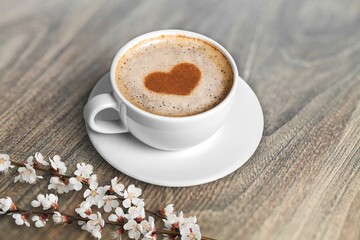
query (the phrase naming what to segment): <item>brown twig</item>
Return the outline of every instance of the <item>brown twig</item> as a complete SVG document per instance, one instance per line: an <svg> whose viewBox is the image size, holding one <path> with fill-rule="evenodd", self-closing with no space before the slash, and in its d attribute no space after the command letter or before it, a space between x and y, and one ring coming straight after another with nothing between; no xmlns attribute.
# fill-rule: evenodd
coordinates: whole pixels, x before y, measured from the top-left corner
<svg viewBox="0 0 360 240"><path fill-rule="evenodd" d="M6 213L6 214L11 213L20 213L35 214L44 215L42 214L49 215L53 215L56 213L52 211L28 210L18 208L15 210L8 210ZM62 215L69 217L70 221L69 223L71 223L75 221L82 221L86 222L90 220L85 218L79 217L64 213L58 212ZM158 230L157 233L162 234L166 234L171 235L180 236L180 233L175 231L162 230ZM108 221L104 220L105 224L121 226L125 225L124 224L123 222L116 222Z"/></svg>
<svg viewBox="0 0 360 240"><path fill-rule="evenodd" d="M44 172L50 173L52 175L57 176L61 178L69 178L73 177L73 176L62 174L55 172L50 168L44 168L37 165L34 165L33 168L39 171ZM26 167L24 163L21 163L14 161L11 160L11 162L12 164L17 166L20 167Z"/></svg>
<svg viewBox="0 0 360 240"><path fill-rule="evenodd" d="M162 219L166 219L166 217L157 212L150 211L145 209L145 213L146 212L151 215L158 217Z"/></svg>
<svg viewBox="0 0 360 240"><path fill-rule="evenodd" d="M44 214L49 215L53 215L56 213L52 211L30 210L29 210L17 208L16 210L8 210L6 213L6 214L11 213L24 213L35 214L39 214L43 215ZM58 212L62 215L69 217L71 221L82 221L86 222L90 220L88 219L79 217L64 213Z"/></svg>

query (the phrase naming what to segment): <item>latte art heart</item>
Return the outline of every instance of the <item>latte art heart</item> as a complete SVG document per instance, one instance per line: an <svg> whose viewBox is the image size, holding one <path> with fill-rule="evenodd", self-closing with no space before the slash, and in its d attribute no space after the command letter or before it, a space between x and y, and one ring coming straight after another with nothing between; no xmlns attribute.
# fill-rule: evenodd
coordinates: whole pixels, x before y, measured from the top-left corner
<svg viewBox="0 0 360 240"><path fill-rule="evenodd" d="M145 78L144 83L146 88L154 92L164 94L183 95L189 95L196 87L199 83L201 78L201 72L197 66L191 63L184 62L174 66L170 72L155 72L148 74Z"/></svg>

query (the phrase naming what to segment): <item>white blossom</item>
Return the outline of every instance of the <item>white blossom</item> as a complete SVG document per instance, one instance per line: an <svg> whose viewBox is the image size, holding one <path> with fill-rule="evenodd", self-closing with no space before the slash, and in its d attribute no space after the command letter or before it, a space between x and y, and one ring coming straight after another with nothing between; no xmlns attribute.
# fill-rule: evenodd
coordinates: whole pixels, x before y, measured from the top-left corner
<svg viewBox="0 0 360 240"><path fill-rule="evenodd" d="M166 219L162 220L164 221L165 228L169 229L173 231L179 230L181 234L181 240L196 240L201 239L200 227L196 223L196 217L191 217L185 218L182 211L177 215L173 212L173 208L172 204L166 207L163 211L166 216Z"/></svg>
<svg viewBox="0 0 360 240"><path fill-rule="evenodd" d="M178 230L179 228L179 223L183 217L183 212L180 212L178 216L174 213L171 214L166 217L166 219L163 219L165 227L166 228L172 230Z"/></svg>
<svg viewBox="0 0 360 240"><path fill-rule="evenodd" d="M64 162L62 162L60 156L56 155L52 158L54 159L50 159L51 167L59 173L61 174L65 174L65 173L67 169L67 167L66 167Z"/></svg>
<svg viewBox="0 0 360 240"><path fill-rule="evenodd" d="M69 180L69 181L73 186L74 190L79 191L81 190L84 182L89 182L93 171L93 166L89 164L82 163L78 164L80 163L77 164L77 169L74 173L76 177L71 177ZM95 177L96 179L96 174Z"/></svg>
<svg viewBox="0 0 360 240"><path fill-rule="evenodd" d="M105 225L105 221L103 220L100 212L97 212L97 214L91 214L89 217L89 219L91 220L87 221L86 225L87 231L91 233L93 236L99 239L101 239L102 235L101 234L102 229L104 226Z"/></svg>
<svg viewBox="0 0 360 240"><path fill-rule="evenodd" d="M185 218L183 217L179 218L179 228L181 229L185 226L191 224L196 224L196 216L192 217Z"/></svg>
<svg viewBox="0 0 360 240"><path fill-rule="evenodd" d="M36 153L35 154L35 160L42 165L47 166L50 164L45 160L44 159L42 154L38 152Z"/></svg>
<svg viewBox="0 0 360 240"><path fill-rule="evenodd" d="M41 194L40 193L37 197L37 200L33 200L31 203L32 206L36 208L36 207L40 207L40 204L41 206L43 201L44 203L45 199L45 195Z"/></svg>
<svg viewBox="0 0 360 240"><path fill-rule="evenodd" d="M101 199L103 198L110 187L108 186L101 186L92 191L91 189L90 193L88 188L84 193L84 196L89 195L86 198L86 200L90 202L94 205L98 205Z"/></svg>
<svg viewBox="0 0 360 240"><path fill-rule="evenodd" d="M41 179L44 177L40 176L37 176L36 173L35 169L31 166L27 164L25 164L25 167L19 167L18 170L19 175L15 177L14 182L16 183L17 181L22 182L31 183L29 184L35 183L37 179Z"/></svg>
<svg viewBox="0 0 360 240"><path fill-rule="evenodd" d="M66 223L69 221L69 217L66 215L62 215L62 214L58 212L54 212L53 216L52 217L53 221L55 224Z"/></svg>
<svg viewBox="0 0 360 240"><path fill-rule="evenodd" d="M34 157L33 156L29 156L23 163L31 166L34 166Z"/></svg>
<svg viewBox="0 0 360 240"><path fill-rule="evenodd" d="M85 190L84 194L84 198L86 198L86 202L87 201L94 205L98 205L99 201L103 198L108 190L109 190L110 186L104 186L98 187L98 183L94 180L93 181L93 176L95 176L95 180L96 179L96 175L93 175L90 177L89 184L89 189Z"/></svg>
<svg viewBox="0 0 360 240"><path fill-rule="evenodd" d="M200 228L198 224L190 223L185 225L180 229L181 239L182 240L201 240L201 235Z"/></svg>
<svg viewBox="0 0 360 240"><path fill-rule="evenodd" d="M88 180L89 187L90 186L97 187L98 185L97 180L97 176L98 175L94 174L93 175L92 174Z"/></svg>
<svg viewBox="0 0 360 240"><path fill-rule="evenodd" d="M45 215L39 215L41 216L35 215L30 219L35 222L35 226L38 228L44 227L46 224L46 223L48 220Z"/></svg>
<svg viewBox="0 0 360 240"><path fill-rule="evenodd" d="M56 176L54 176L50 178L50 185L49 183L48 188L49 190L54 189L56 192L60 194L67 193L74 188L72 184L65 184L65 182L58 177Z"/></svg>
<svg viewBox="0 0 360 240"><path fill-rule="evenodd" d="M11 165L11 163L10 156L6 154L0 154L0 172L2 172L7 173L9 169L9 168L13 168L15 166Z"/></svg>
<svg viewBox="0 0 360 240"><path fill-rule="evenodd" d="M123 206L126 208L130 208L132 204L136 206L137 206L143 203L143 200L138 198L142 193L142 191L140 188L136 188L132 183L130 186L128 186L127 190L124 191L124 196L125 200L123 202Z"/></svg>
<svg viewBox="0 0 360 240"><path fill-rule="evenodd" d="M54 223L57 224L65 222L63 220L63 219L62 215L58 212L54 212L53 216L52 217Z"/></svg>
<svg viewBox="0 0 360 240"><path fill-rule="evenodd" d="M118 207L115 210L115 214L111 214L108 218L109 221L116 222L123 222L125 217L125 215L122 208Z"/></svg>
<svg viewBox="0 0 360 240"><path fill-rule="evenodd" d="M81 226L81 229L87 231L88 231L88 229L85 221L78 221L78 225Z"/></svg>
<svg viewBox="0 0 360 240"><path fill-rule="evenodd" d="M53 194L46 194L48 200L51 205L50 205L52 209L57 210L58 208L58 196L57 196Z"/></svg>
<svg viewBox="0 0 360 240"><path fill-rule="evenodd" d="M123 229L128 231L128 236L131 240L132 239L138 240L140 238L141 234L141 227L137 222L133 220L130 220L122 227L125 228Z"/></svg>
<svg viewBox="0 0 360 240"><path fill-rule="evenodd" d="M160 209L160 213L165 216L171 216L169 215L174 214L174 204L169 204L164 208Z"/></svg>
<svg viewBox="0 0 360 240"><path fill-rule="evenodd" d="M92 204L90 202L84 201L83 201L78 208L75 209L75 212L79 214L82 218L86 218L92 214L92 210L91 208Z"/></svg>
<svg viewBox="0 0 360 240"><path fill-rule="evenodd" d="M145 220L141 221L140 225L141 227L141 232L144 237L143 239L147 239L151 240L153 239L157 239L155 223L154 222L154 218L150 216L149 215L149 220Z"/></svg>
<svg viewBox="0 0 360 240"><path fill-rule="evenodd" d="M91 173L92 175L93 170L93 166L90 164L81 163L77 163L77 170L73 173L77 176L82 176L84 178L90 178Z"/></svg>
<svg viewBox="0 0 360 240"><path fill-rule="evenodd" d="M43 210L47 210L51 208L55 210L59 209L58 208L58 198L56 195L52 194L46 194L46 196L42 195L44 194L40 194L37 196L37 200L33 200L31 203L32 206L34 207L38 207L42 206L43 208Z"/></svg>
<svg viewBox="0 0 360 240"><path fill-rule="evenodd" d="M133 206L128 209L128 213L126 214L125 215L126 218L130 220L135 219L137 219L136 220L145 218L145 210L143 205L138 205L140 206Z"/></svg>
<svg viewBox="0 0 360 240"><path fill-rule="evenodd" d="M84 198L89 198L88 202L92 202L93 198L94 198L98 195L96 191L98 187L97 178L97 176L96 175L92 175L89 180L89 189L85 190L84 194Z"/></svg>
<svg viewBox="0 0 360 240"><path fill-rule="evenodd" d="M30 225L28 221L28 215L26 214L22 214L16 213L11 216L15 219L15 223L18 225L24 225L24 224L28 227L30 227Z"/></svg>
<svg viewBox="0 0 360 240"><path fill-rule="evenodd" d="M9 197L5 197L7 198L1 198L0 201L0 214L4 214L8 211L11 210L15 210L17 209L15 204L13 202L11 198Z"/></svg>
<svg viewBox="0 0 360 240"><path fill-rule="evenodd" d="M105 212L110 213L113 208L117 208L119 205L119 203L116 196L110 195L106 195L102 197L103 198L99 200L98 204L98 208L99 208L103 207Z"/></svg>
<svg viewBox="0 0 360 240"><path fill-rule="evenodd" d="M123 190L124 192L125 186L123 184L118 182L118 177L116 177L111 180L111 190L112 190L119 195L122 196L124 195Z"/></svg>
<svg viewBox="0 0 360 240"><path fill-rule="evenodd" d="M69 179L69 183L72 184L73 188L75 191L79 191L81 190L83 185L82 180L83 182L83 178L82 176L78 176L76 177L72 177Z"/></svg>

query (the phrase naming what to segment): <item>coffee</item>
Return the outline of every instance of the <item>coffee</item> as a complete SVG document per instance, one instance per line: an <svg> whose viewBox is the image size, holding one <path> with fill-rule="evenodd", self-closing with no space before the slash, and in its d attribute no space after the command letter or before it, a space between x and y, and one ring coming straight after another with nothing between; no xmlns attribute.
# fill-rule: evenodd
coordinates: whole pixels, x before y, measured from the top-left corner
<svg viewBox="0 0 360 240"><path fill-rule="evenodd" d="M208 110L219 104L228 94L233 84L233 73L230 65L226 57L214 46L202 40L185 36L177 35L163 35L163 36L142 41L128 50L119 61L116 70L116 83L119 90L126 99L134 105L148 112L159 115L166 116L177 117L194 115Z"/></svg>

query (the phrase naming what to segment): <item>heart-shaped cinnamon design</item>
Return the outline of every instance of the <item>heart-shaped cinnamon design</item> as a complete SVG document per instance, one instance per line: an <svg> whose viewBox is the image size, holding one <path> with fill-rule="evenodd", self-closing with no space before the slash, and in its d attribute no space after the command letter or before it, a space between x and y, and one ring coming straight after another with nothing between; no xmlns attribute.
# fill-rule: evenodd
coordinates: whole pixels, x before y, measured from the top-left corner
<svg viewBox="0 0 360 240"><path fill-rule="evenodd" d="M170 72L154 72L147 75L144 82L146 88L154 92L159 93L178 95L189 95L192 91L198 84L200 80L201 76L201 72L197 66L191 63L180 63L173 67Z"/></svg>

